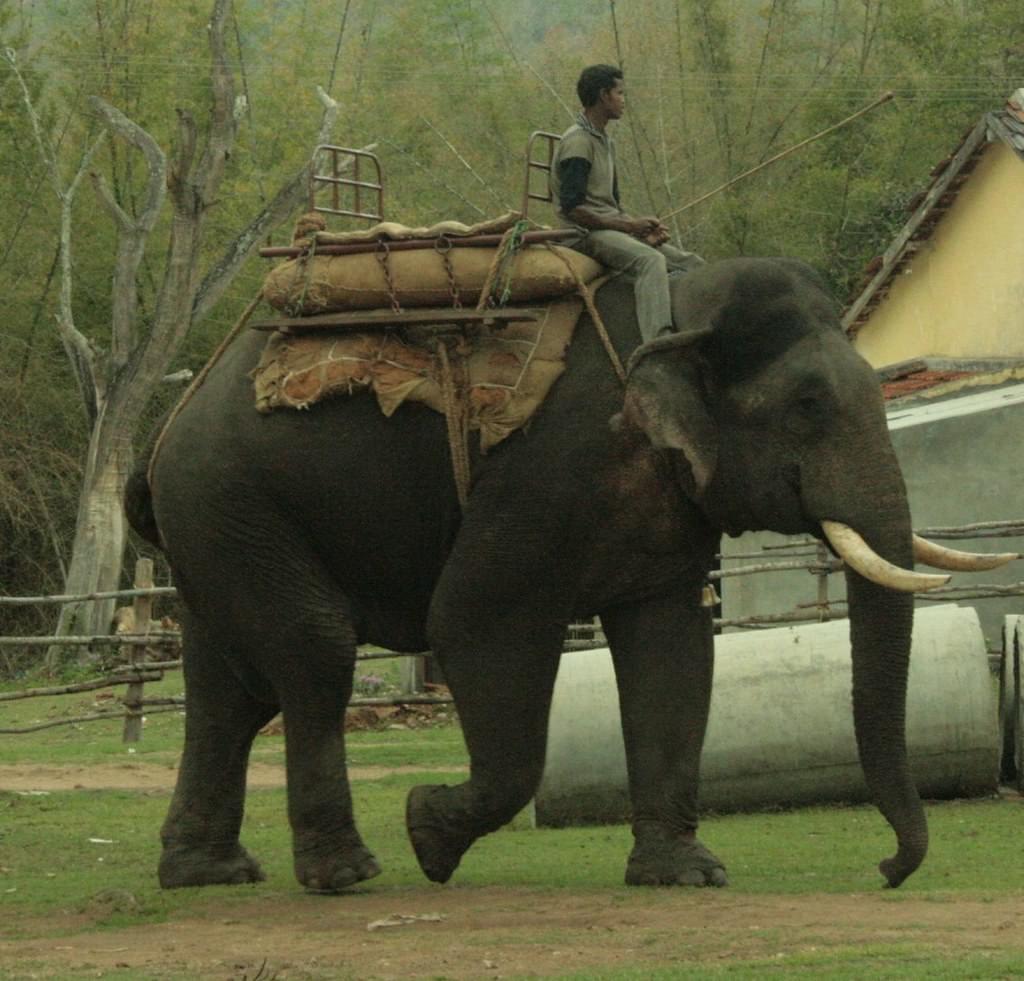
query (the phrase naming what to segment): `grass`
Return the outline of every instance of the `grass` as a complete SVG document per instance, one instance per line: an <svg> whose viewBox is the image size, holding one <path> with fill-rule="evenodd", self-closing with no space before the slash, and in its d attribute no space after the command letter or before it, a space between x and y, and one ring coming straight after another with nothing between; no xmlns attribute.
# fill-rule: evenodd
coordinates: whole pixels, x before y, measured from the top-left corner
<svg viewBox="0 0 1024 981"><path fill-rule="evenodd" d="M649 968L562 974L559 981L701 981L706 978L755 979L785 977L825 978L831 981L863 981L867 979L927 978L931 981L973 981L977 979L1003 979L1020 977L1022 968L1021 957L986 953L953 961L936 955L934 950L925 946L872 944L853 947L834 947L827 950L791 953L781 952L770 958L753 958L740 963L690 965L681 963L665 968Z"/></svg>
<svg viewBox="0 0 1024 981"><path fill-rule="evenodd" d="M56 902L75 909L104 888L119 888L144 898L145 909L160 916L175 908L179 894L157 892L152 876L158 854L157 832L168 803L167 791L60 791L41 796L0 793L0 890L6 911L42 914ZM874 866L891 848L891 834L873 807L807 809L788 813L722 816L706 820L701 835L710 848L727 857L733 889L752 895L796 895L876 891L881 883ZM883 894L893 904L928 893L939 902L958 895L977 896L1019 891L1024 883L1024 854L1019 847L1020 804L994 800L930 805L929 816L934 844L927 863L899 890ZM531 830L523 820L479 842L458 874L459 884L485 886L497 883L538 888L582 890L616 888L621 881L623 859L631 843L627 826ZM353 790L361 830L386 870L378 885L412 887L424 882L407 844L402 816L406 792L420 782L451 782L462 778L442 772L392 775L381 779L354 781ZM249 792L242 837L260 858L273 888L293 889L284 791L276 789ZM203 901L219 890L200 890ZM437 730L419 734L433 742Z"/></svg>
<svg viewBox="0 0 1024 981"><path fill-rule="evenodd" d="M253 789L248 796L242 839L262 862L269 881L259 886L160 891L155 880L159 829L168 803L169 791L72 791L35 795L0 791L0 931L7 940L30 936L59 937L69 915L81 914L79 928L99 931L206 915L221 919L264 902L303 895L293 879L284 790ZM495 886L509 889L510 919L531 908L531 897L586 897L621 908L640 923L637 947L654 957L640 965L556 976L607 981L674 978L804 976L844 979L869 977L1003 978L1019 973L1016 927L998 949L969 949L957 957L933 946L931 937L906 930L899 943L791 945L786 934L762 933L758 950L744 950L725 961L693 960L690 934L643 929L644 910L673 910L681 903L677 890L628 890L622 887L623 862L632 841L627 826L533 830L520 818L512 826L479 842L455 875L456 888L485 894ZM933 847L924 866L899 890L883 891L875 865L892 850L892 834L874 807L826 807L787 812L710 816L701 828L704 842L728 861L731 899L860 895L877 904L986 902L1021 896L1024 889L1024 851L1019 846L1021 804L1008 799L928 804ZM348 737L353 765L435 767L437 772L400 773L352 782L360 829L385 870L365 894L394 896L397 909L412 898L432 895L414 859L403 828L404 798L414 784L462 780L450 770L467 762L459 729L450 727L353 732ZM173 766L181 750L182 718L174 712L149 717L134 754L120 742L120 722L102 722L0 738L3 763ZM0 704L0 725L90 712L96 693ZM282 762L284 738L264 735L255 742L254 758L262 762ZM557 946L569 934L556 925L536 933L531 942ZM146 689L156 696L180 691L180 675ZM30 976L34 966L24 963L14 975L0 967L0 978ZM124 969L115 973L121 980L153 976ZM486 933L469 942L488 945ZM167 981L179 977L168 964Z"/></svg>
<svg viewBox="0 0 1024 981"><path fill-rule="evenodd" d="M20 735L0 735L0 761L7 763L66 765L140 763L169 766L176 764L181 750L183 712L173 711L145 715L142 740L129 746L121 742L122 723L117 719L72 724ZM458 727L439 727L429 743L422 738L422 730L401 729L349 733L349 757L353 765L396 767L406 765L450 767L466 765L467 759ZM24 727L37 723L73 718L118 708L124 687L73 694L0 702L0 727ZM260 762L284 764L284 740L279 736L259 737L253 745L252 758ZM162 681L145 685L144 695L148 698L179 696L184 692L181 672L169 672ZM392 684L398 675L393 660L360 663L356 673L370 672ZM46 682L35 682L30 687L45 687Z"/></svg>

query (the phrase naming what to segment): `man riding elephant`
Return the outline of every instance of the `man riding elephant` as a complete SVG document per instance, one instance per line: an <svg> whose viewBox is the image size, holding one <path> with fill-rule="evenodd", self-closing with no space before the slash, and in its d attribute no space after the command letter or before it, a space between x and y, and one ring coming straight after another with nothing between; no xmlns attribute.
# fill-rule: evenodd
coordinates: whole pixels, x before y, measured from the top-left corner
<svg viewBox="0 0 1024 981"><path fill-rule="evenodd" d="M632 217L621 208L614 143L607 129L608 123L621 118L626 108L622 70L610 65L598 64L583 69L576 87L582 109L574 124L565 131L555 151L551 171L551 187L560 226L577 230L578 237L562 241L567 245L628 276L633 281L641 339L647 342L673 330L668 276L703 265L701 257L668 244L669 232L657 217Z"/></svg>

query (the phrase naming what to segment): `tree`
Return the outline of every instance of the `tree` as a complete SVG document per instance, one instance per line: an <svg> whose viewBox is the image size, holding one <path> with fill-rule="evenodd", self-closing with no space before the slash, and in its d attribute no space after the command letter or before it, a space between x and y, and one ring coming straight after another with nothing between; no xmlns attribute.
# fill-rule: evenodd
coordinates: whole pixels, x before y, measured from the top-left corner
<svg viewBox="0 0 1024 981"><path fill-rule="evenodd" d="M88 100L105 130L89 141L70 180L64 179L56 149L46 131L12 49L4 54L21 85L25 109L32 123L39 152L60 207L58 258L60 293L57 330L75 376L90 430L74 538L64 591L77 596L118 587L126 537L122 506L122 491L133 466L132 438L152 393L190 329L208 313L263 237L295 211L305 195L307 167L300 170L234 238L217 261L201 274L200 259L203 235L234 145L242 103L235 96L234 78L226 53L226 31L232 0L214 0L209 27L211 113L203 147L193 114L179 109L177 144L169 158L148 132L100 97ZM86 176L117 231L117 253L111 293L109 330L106 345L88 336L76 325L74 296L73 225L75 199ZM143 191L136 210L88 166L108 133L136 151L144 161ZM152 309L142 316L138 273L167 196L171 206L166 258ZM57 632L107 633L114 601L90 604L70 603L63 607ZM337 104L320 90L324 110L319 142L326 142L337 114ZM48 666L53 667L57 650L48 655Z"/></svg>

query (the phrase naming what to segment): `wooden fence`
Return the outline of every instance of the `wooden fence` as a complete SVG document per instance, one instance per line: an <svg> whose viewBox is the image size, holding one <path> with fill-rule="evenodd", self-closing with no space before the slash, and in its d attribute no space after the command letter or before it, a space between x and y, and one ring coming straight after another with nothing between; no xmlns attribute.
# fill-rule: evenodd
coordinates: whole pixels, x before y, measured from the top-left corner
<svg viewBox="0 0 1024 981"><path fill-rule="evenodd" d="M152 560L140 559L136 565L133 589L83 595L63 595L39 597L0 597L0 605L35 605L131 598L135 630L96 636L0 637L0 646L78 646L119 648L123 663L104 677L65 685L0 692L0 702L90 691L127 684L121 708L18 727L0 727L0 734L20 734L57 726L123 717L123 742L136 742L141 738L143 714L183 710L184 697L145 698L144 684L162 680L166 671L180 668L180 632L175 629L153 629L153 599L177 595L174 587L154 587ZM763 547L761 552L718 556L722 562L771 559L714 571L708 576L712 583L735 577L806 569L817 578L817 598L784 613L713 619L717 628L763 629L784 624L846 618L847 603L829 599L829 576L844 568L842 561L832 557L827 548L814 539ZM975 538L1011 538L1024 536L1024 520L981 523L956 527L923 529L918 533L932 540ZM951 602L972 599L1024 596L1024 581L1011 584L940 588L915 595L919 602ZM451 703L451 698L410 691L396 696L353 698L350 706L372 706ZM597 622L570 626L564 650L592 649L607 645ZM410 655L387 651L359 651L357 661L398 658L429 658L430 651Z"/></svg>

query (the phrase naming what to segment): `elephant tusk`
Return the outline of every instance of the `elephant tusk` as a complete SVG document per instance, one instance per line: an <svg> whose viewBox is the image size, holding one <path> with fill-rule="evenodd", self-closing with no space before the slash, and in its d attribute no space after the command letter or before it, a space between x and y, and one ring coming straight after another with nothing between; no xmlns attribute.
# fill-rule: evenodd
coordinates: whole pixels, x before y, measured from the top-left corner
<svg viewBox="0 0 1024 981"><path fill-rule="evenodd" d="M903 592L917 592L930 590L946 584L951 576L921 573L901 568L887 561L873 551L859 534L847 525L835 521L823 520L820 525L829 541L847 565L865 578L880 585Z"/></svg>
<svg viewBox="0 0 1024 981"><path fill-rule="evenodd" d="M1011 561L1022 558L1020 553L971 553L948 548L937 544L914 534L913 541L915 560L935 568L957 571L975 572L995 569Z"/></svg>

